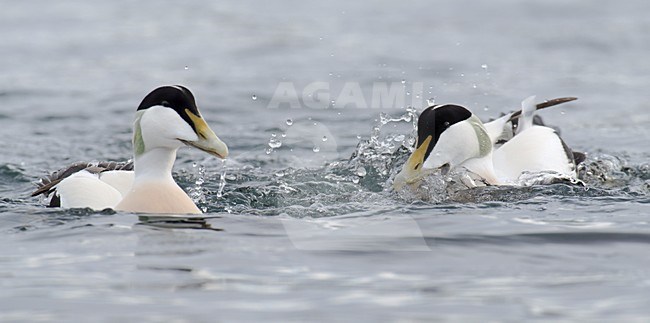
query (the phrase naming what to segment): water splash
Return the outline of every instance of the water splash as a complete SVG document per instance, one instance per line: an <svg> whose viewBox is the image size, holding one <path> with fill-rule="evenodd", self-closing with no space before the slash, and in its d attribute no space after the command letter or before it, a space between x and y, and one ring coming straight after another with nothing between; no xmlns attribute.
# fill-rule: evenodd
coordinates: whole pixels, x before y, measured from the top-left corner
<svg viewBox="0 0 650 323"><path fill-rule="evenodd" d="M384 113L380 114L378 122L372 127L370 137L366 140L360 140L348 163L347 167L354 175L353 181L358 180L366 188L375 191L381 191L389 189L391 185L387 181L396 174L412 149L417 131L417 111L409 106L402 115L394 116ZM392 133L389 131L383 131L389 125L402 125L411 130L407 137L402 133ZM356 171L363 168L365 172L363 180L359 180L358 175Z"/></svg>
<svg viewBox="0 0 650 323"><path fill-rule="evenodd" d="M206 198L204 192L204 188L203 186L205 182L205 167L195 162L191 165L196 171L196 178L193 184L189 189L189 195L193 202L197 205L206 204ZM203 212L207 212L206 211L205 207L201 208Z"/></svg>
<svg viewBox="0 0 650 323"><path fill-rule="evenodd" d="M650 163L644 163L637 165L631 165L621 157L604 154L598 154L589 158L578 166L578 174L580 179L583 180L588 187L598 187L611 190L620 190L626 193L637 195L643 195L650 194Z"/></svg>
<svg viewBox="0 0 650 323"><path fill-rule="evenodd" d="M335 160L318 167L297 167L281 168L270 171L261 167L250 167L230 171L238 174L223 188L223 198L217 203L212 203L212 212L228 212L264 215L276 215L283 214L295 217L317 217L332 216L367 210L367 203L395 207L390 197L393 193L386 189L390 187L388 180L393 175L393 162L405 160L410 150L406 145L413 143L414 132L407 136L401 131L394 133L392 126L398 125L410 129L415 128L416 112L410 108L404 113L397 116L381 114L373 127L369 138L361 141L349 160ZM314 137L312 152L322 153L324 144L332 142L335 138L330 135ZM279 137L271 135L271 141ZM284 158L281 153L278 158Z"/></svg>
<svg viewBox="0 0 650 323"><path fill-rule="evenodd" d="M223 197L223 194L226 183L227 172L226 167L227 160L226 159L222 159L222 167L219 180L219 184L218 189L216 195L217 199Z"/></svg>

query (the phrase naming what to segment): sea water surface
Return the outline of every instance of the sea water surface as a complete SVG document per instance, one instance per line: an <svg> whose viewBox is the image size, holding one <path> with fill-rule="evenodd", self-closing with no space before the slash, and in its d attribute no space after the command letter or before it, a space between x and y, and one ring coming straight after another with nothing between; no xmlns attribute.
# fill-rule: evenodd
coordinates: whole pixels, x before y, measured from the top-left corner
<svg viewBox="0 0 650 323"><path fill-rule="evenodd" d="M643 322L650 316L650 130L650 59L650 3L641 0L619 1L357 1L158 1L150 4L121 0L113 1L5 1L0 12L0 297L0 321L94 322L335 321L521 321L534 320ZM585 185L482 188L451 197L439 191L425 199L393 192L390 183L412 147L415 117L429 99L465 105L485 120L514 109L530 94L541 100L574 95L580 100L542 112L545 121L559 128L566 143L589 156L579 170ZM205 211L204 218L147 216L120 212L50 209L28 196L41 176L77 161L130 160L131 123L138 103L153 87L180 83L192 89L205 119L230 148L231 155L225 163L196 150L181 148L173 175ZM404 91L404 103L384 106L372 103L374 87L396 85ZM274 104L280 86L294 86L300 105ZM356 93L357 85L366 104L340 104L341 93ZM325 106L306 106L315 83Z"/></svg>

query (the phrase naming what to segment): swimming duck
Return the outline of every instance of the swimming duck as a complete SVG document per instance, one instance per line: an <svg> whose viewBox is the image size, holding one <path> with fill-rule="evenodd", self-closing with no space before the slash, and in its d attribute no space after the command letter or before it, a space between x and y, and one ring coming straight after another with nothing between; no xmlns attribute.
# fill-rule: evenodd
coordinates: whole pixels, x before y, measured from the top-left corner
<svg viewBox="0 0 650 323"><path fill-rule="evenodd" d="M130 212L196 214L201 212L192 200L175 182L171 173L178 149L184 145L190 146L222 159L228 157L228 148L217 136L201 116L192 93L185 86L175 85L156 88L145 97L137 109L133 126L133 144L134 158L132 163L78 163L56 172L44 178L32 196L43 194L48 197L50 206L58 206L66 208L75 208L88 207L98 211L107 208Z"/></svg>
<svg viewBox="0 0 650 323"><path fill-rule="evenodd" d="M485 124L467 108L454 104L434 105L427 108L419 116L416 148L395 178L393 183L394 189L399 190L407 184L416 184L424 177L440 170L443 175L454 169L463 168L479 177L487 185L516 185L517 181L524 172L534 173L547 172L552 173L559 178L576 179L576 159L579 155L573 153L560 137L555 129L539 124L534 124L536 110L574 100L576 98L562 98L549 101L536 105L534 95L524 100L520 111L510 113Z"/></svg>

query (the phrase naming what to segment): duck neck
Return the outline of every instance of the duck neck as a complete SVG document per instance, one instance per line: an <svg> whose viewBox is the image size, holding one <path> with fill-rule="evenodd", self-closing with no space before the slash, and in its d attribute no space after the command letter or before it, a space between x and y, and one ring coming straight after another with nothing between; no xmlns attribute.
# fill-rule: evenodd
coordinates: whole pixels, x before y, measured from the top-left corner
<svg viewBox="0 0 650 323"><path fill-rule="evenodd" d="M494 168L492 157L492 152L483 157L473 158L466 161L461 165L471 172L472 172L482 177L490 185L500 185L504 184L497 178Z"/></svg>
<svg viewBox="0 0 650 323"><path fill-rule="evenodd" d="M136 182L147 181L174 181L172 177L172 170L176 157L177 148L168 148L161 147L148 150L136 156L134 162L135 180Z"/></svg>

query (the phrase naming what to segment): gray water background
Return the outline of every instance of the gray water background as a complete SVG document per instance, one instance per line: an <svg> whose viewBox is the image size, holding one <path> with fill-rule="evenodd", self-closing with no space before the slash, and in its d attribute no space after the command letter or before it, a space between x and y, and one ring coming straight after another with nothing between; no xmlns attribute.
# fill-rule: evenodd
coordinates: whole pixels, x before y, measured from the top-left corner
<svg viewBox="0 0 650 323"><path fill-rule="evenodd" d="M649 149L650 5L645 1L325 1L220 2L212 1L160 1L148 3L119 1L4 1L0 13L0 291L0 321L135 321L164 322L361 320L366 321L510 321L539 320L589 321L646 321L650 313ZM422 82L414 110L420 111L427 98L466 105L484 120L515 108L523 98L535 94L539 100L576 95L579 101L543 112L544 120L560 128L568 145L589 155L583 174L587 187L563 185L517 189L475 190L469 203L412 200L389 191L390 178L406 155L398 146L406 145L414 127L404 107L374 108L336 107L317 109L268 106L280 82L293 82L299 92L311 82L328 82L334 100L346 82L357 82L369 100L374 82L403 82L406 89ZM38 177L75 161L131 159L131 124L136 106L147 92L162 84L183 84L193 90L205 119L230 148L233 156L224 164L195 150L181 149L174 175L211 217L198 224L163 224L125 212L47 209L28 195ZM283 146L266 153L274 133ZM405 119L382 124L381 113ZM226 186L220 195L219 184L225 170Z"/></svg>

